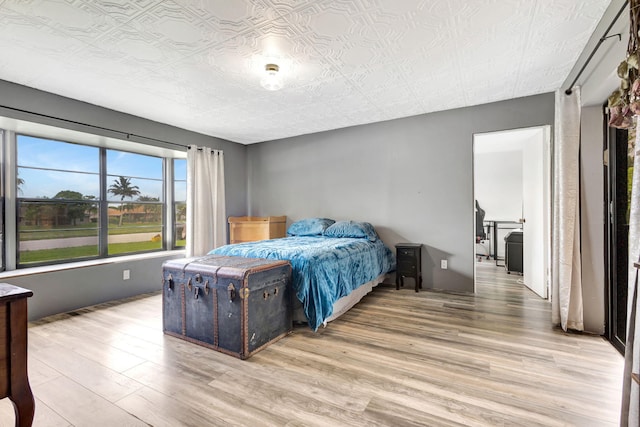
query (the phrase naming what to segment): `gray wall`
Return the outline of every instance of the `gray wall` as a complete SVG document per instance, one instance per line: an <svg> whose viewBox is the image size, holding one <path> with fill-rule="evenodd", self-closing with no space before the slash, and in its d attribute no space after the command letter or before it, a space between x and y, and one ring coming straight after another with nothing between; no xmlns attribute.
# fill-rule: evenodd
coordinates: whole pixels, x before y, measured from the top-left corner
<svg viewBox="0 0 640 427"><path fill-rule="evenodd" d="M225 185L227 215L244 215L247 211L247 180L246 167L247 153L246 146L196 133L59 96L0 80L0 116L3 116L108 136L116 136L109 132L92 129L82 124L95 126L176 143L185 146L193 144L224 150L225 155ZM110 300L160 289L160 265L165 259L179 257L182 253L172 253L158 258L124 261L113 258L109 264L62 271L24 275L25 270L19 271L20 276L13 276L11 272L1 273L0 280L33 290L35 296L29 300L29 318L33 320L44 316ZM125 268L131 270L131 280L122 281L122 272ZM81 123L77 124L62 121L58 119ZM163 144L149 142L150 146Z"/></svg>
<svg viewBox="0 0 640 427"><path fill-rule="evenodd" d="M452 291L473 292L474 256L474 213L472 187L472 140L475 133L553 124L554 114L554 96L552 93L365 125L257 144L248 146L249 196L249 212L253 215L287 215L290 221L312 216L325 216L337 219L351 219L369 221L376 227L383 240L390 246L403 241L424 243L423 264L424 284L428 288ZM440 259L449 259L449 270L440 270Z"/></svg>
<svg viewBox="0 0 640 427"><path fill-rule="evenodd" d="M184 257L184 251L174 251L163 256L146 259L123 261L116 258L110 259L112 263L41 273L11 276L11 272L3 273L0 281L32 290L35 294L28 302L29 320L33 320L54 314L69 311L86 306L149 292L161 290L161 265L165 260ZM122 280L124 269L130 269L130 280ZM16 274L22 273L19 269Z"/></svg>

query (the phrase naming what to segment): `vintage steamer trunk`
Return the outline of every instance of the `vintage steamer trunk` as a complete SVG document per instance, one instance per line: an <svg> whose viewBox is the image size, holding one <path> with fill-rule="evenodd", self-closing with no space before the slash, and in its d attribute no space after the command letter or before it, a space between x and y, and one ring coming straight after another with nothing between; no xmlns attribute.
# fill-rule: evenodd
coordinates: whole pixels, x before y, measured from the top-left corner
<svg viewBox="0 0 640 427"><path fill-rule="evenodd" d="M292 328L291 291L291 267L288 262L263 259L210 255L202 257L166 261L163 265L163 329L165 333L244 359L290 332Z"/></svg>

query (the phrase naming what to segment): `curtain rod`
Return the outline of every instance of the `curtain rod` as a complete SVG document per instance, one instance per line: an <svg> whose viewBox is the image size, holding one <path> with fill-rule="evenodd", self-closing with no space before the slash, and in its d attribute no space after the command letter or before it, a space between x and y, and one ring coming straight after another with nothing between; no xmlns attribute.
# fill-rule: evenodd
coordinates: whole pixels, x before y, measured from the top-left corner
<svg viewBox="0 0 640 427"><path fill-rule="evenodd" d="M135 141L136 139L156 142L158 143L170 145L186 149L186 146L172 142L125 132L99 126L93 125L71 120L48 115L10 107L4 105L0 105L0 108L24 114L28 116L35 116L40 118L44 118L60 122L77 125L93 129L110 132L119 135L121 139L131 140Z"/></svg>
<svg viewBox="0 0 640 427"><path fill-rule="evenodd" d="M628 4L628 0L624 1L623 5L610 24L606 30L604 34L599 40L597 44L585 62L573 81L566 90L565 93L567 95L572 95L572 89L585 69L592 59L596 52L604 41L612 37L618 36L621 42L621 34L607 35L620 16Z"/></svg>
<svg viewBox="0 0 640 427"><path fill-rule="evenodd" d="M210 149L212 150L211 154L219 154L220 150L221 151L223 150L215 149ZM205 149L202 147L197 147L196 150L198 151L202 151ZM192 145L188 145L190 146L187 146L187 150L191 150L192 149Z"/></svg>

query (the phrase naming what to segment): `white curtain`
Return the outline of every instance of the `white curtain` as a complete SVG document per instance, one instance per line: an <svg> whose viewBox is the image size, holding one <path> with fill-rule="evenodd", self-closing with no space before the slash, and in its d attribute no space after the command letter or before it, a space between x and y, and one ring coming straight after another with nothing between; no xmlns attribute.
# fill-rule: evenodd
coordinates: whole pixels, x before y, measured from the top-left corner
<svg viewBox="0 0 640 427"><path fill-rule="evenodd" d="M553 181L554 198L553 211L552 285L552 320L554 324L560 324L563 330L571 329L580 331L584 330L583 319L583 306L581 274L579 199L579 160L581 104L580 99L580 88L576 87L569 96L560 90L556 91L555 98L554 176Z"/></svg>
<svg viewBox="0 0 640 427"><path fill-rule="evenodd" d="M636 135L634 151L634 163L629 224L629 272L627 322L627 335L625 351L625 365L623 383L621 426L638 426L640 418L640 395L638 383L631 380L631 372L638 374L640 367L640 339L636 326L638 318L637 307L638 292L636 278L636 270L633 262L638 262L640 255L640 152L639 148L640 144L639 138L640 133L636 127Z"/></svg>
<svg viewBox="0 0 640 427"><path fill-rule="evenodd" d="M226 220L224 170L224 157L222 151L203 147L189 146L187 156L187 210L186 233L186 257L200 256L217 247L226 244Z"/></svg>

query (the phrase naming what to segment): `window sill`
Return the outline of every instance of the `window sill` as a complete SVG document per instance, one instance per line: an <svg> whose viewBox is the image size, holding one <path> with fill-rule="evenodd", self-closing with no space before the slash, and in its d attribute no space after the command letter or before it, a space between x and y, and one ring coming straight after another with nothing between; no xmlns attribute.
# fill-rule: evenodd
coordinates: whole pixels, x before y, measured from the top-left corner
<svg viewBox="0 0 640 427"><path fill-rule="evenodd" d="M176 257L185 256L185 250L172 250L143 254L129 255L86 261L74 262L44 266L18 269L10 271L0 272L0 280L15 277L29 276L36 274L41 274L67 270L83 268L111 264L121 263L148 259L177 256Z"/></svg>

